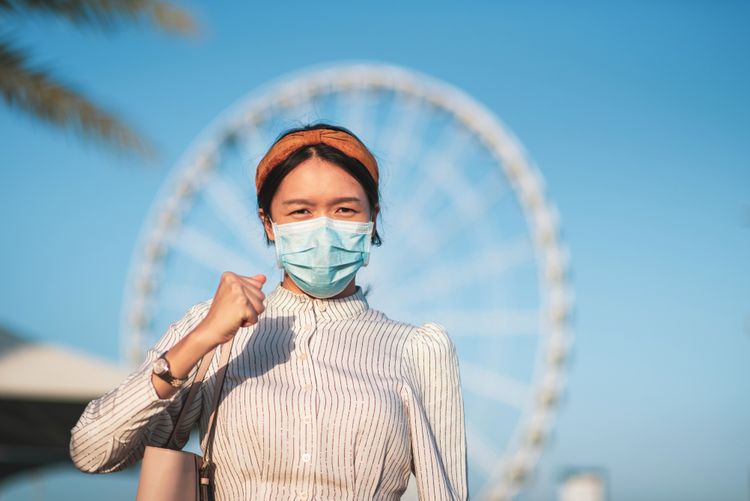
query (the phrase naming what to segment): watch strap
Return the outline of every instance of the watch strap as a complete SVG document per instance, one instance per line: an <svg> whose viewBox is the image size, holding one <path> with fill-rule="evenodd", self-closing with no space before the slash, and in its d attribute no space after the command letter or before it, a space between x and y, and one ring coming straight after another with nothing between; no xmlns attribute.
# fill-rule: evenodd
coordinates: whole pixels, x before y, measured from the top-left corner
<svg viewBox="0 0 750 501"><path fill-rule="evenodd" d="M171 372L171 366L166 358L167 350L160 355L157 360L162 358L167 364L167 371L162 373L156 373L157 376L168 383L172 386L178 388L182 386L189 379L189 375L183 378L178 378L174 376Z"/></svg>

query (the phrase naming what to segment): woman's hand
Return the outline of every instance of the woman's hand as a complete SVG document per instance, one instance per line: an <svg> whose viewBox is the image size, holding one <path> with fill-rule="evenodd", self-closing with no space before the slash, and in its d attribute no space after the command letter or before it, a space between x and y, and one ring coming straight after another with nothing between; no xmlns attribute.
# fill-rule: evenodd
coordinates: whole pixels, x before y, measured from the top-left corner
<svg viewBox="0 0 750 501"><path fill-rule="evenodd" d="M232 339L240 328L253 325L258 321L258 317L265 309L263 302L265 296L261 289L267 278L261 274L250 277L243 276L230 272L224 272L207 314L190 333L168 350L165 356L170 365L172 376L179 378L187 377L199 360L214 348ZM163 399L171 397L178 390L156 375L152 374L152 383L159 397Z"/></svg>
<svg viewBox="0 0 750 501"><path fill-rule="evenodd" d="M266 309L263 303L265 296L261 289L266 280L265 275L259 274L251 277L239 275L231 272L224 272L207 314L199 325L211 344L217 346L231 340L241 327L248 327L258 322L258 316Z"/></svg>

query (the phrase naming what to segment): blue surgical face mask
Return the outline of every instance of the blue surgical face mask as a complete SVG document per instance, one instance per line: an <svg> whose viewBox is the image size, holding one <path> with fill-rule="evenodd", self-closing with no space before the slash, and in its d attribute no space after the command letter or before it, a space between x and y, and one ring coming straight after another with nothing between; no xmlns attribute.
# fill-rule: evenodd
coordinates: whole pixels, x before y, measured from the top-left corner
<svg viewBox="0 0 750 501"><path fill-rule="evenodd" d="M272 222L275 241L277 263L303 291L317 298L329 298L342 292L360 268L368 264L371 245L371 235L374 223L338 220L329 218L325 216L298 222L279 224Z"/></svg>

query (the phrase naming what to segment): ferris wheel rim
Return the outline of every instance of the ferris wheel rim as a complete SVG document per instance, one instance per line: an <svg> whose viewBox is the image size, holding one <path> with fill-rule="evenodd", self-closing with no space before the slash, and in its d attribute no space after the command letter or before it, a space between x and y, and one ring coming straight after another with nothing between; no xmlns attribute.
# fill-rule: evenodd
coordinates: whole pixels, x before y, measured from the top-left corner
<svg viewBox="0 0 750 501"><path fill-rule="evenodd" d="M479 137L488 151L495 155L498 164L512 184L529 228L533 229L536 260L541 272L543 260L554 261L555 273L539 273L539 289L558 299L549 338L537 352L534 381L541 381L554 371L554 385L547 389L546 398L556 402L565 388L562 365L570 349L572 339L568 327L568 319L572 311L572 291L567 283L568 254L558 236L559 226L556 208L545 195L543 177L516 137L503 121L475 99L456 87L424 73L388 63L369 61L344 61L313 65L278 77L247 93L226 108L201 131L170 170L153 200L134 246L124 292L125 299L134 288L137 263L143 261L143 251L148 246L154 220L165 211L165 205L178 182L198 157L209 158L221 147L229 131L239 129L253 107L264 109L259 103L274 96L293 95L304 82L310 88L329 86L334 81L355 83L366 89L361 79L363 75L369 75L373 86L421 98L452 113L456 120ZM494 492L500 496L512 496L538 461L546 436L550 432L556 403L543 405L536 403L525 408L534 410L531 416L520 415L517 428L512 434L512 441L521 440L521 426L534 420L543 422L532 432L544 436L530 443L509 445L506 449L518 451L497 475L506 474L506 469L515 471L516 479L505 482L510 486L505 492ZM121 312L121 344L125 343L130 305L126 303ZM551 316L551 307L544 305L539 311ZM546 350L553 341L557 352L551 355ZM540 362L539 357L557 358L556 362ZM546 369L539 375L540 366Z"/></svg>

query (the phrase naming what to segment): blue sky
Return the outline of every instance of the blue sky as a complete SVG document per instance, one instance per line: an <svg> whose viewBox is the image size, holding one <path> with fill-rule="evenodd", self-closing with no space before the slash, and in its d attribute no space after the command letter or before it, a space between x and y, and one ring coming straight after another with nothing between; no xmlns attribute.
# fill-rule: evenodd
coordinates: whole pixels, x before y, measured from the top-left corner
<svg viewBox="0 0 750 501"><path fill-rule="evenodd" d="M352 4L344 2L251 5L188 2L206 30L202 39L184 40L134 26L108 36L39 18L7 23L21 44L34 49L38 61L120 114L155 140L162 154L157 166L144 166L136 158L123 158L5 108L0 113L0 206L2 222L0 321L32 338L62 343L115 360L118 356L118 322L125 279L135 239L155 194L174 162L209 122L247 92L272 79L312 64L361 59L393 63L425 72L463 89L498 115L520 139L545 176L547 191L562 215L562 235L572 254L572 282L576 292L575 350L569 375L569 392L540 466L522 500L551 499L557 479L567 468L600 467L607 471L612 499L747 500L750 469L750 243L750 31L748 2L532 2L476 2L472 6L433 2ZM30 493L21 485L6 487L10 499L25 499ZM73 493L74 481L60 480Z"/></svg>

